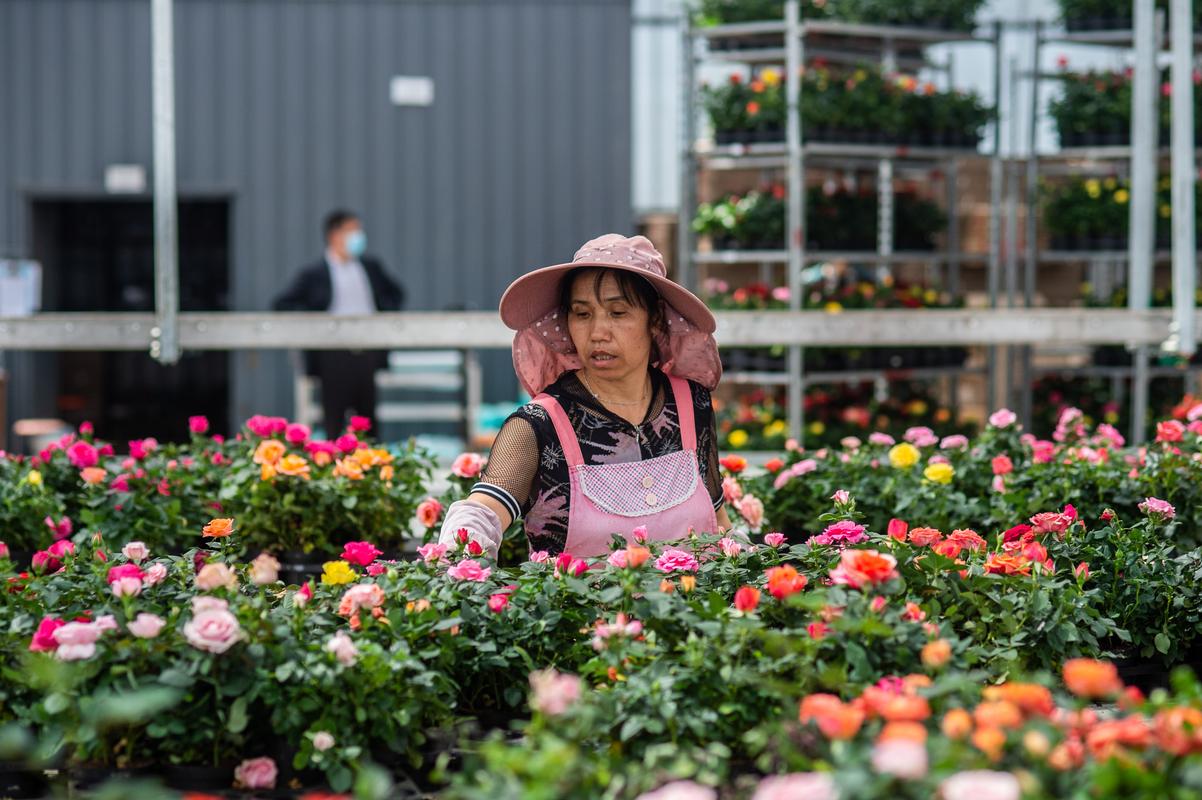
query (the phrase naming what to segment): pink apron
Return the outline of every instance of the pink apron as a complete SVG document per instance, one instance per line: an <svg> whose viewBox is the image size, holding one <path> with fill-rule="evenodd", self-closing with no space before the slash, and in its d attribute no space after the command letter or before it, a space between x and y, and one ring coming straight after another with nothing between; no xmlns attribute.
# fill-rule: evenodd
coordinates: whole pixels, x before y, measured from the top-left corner
<svg viewBox="0 0 1202 800"><path fill-rule="evenodd" d="M610 551L612 533L628 538L634 527L645 526L650 540L674 540L686 537L690 531L713 532L718 527L711 499L699 473L694 415L691 393L686 380L668 375L677 407L682 443L682 450L637 462L593 465L585 465L576 434L562 406L552 397L544 393L532 399L550 414L567 462L570 481L570 503L566 551L576 556L591 557L603 556Z"/></svg>

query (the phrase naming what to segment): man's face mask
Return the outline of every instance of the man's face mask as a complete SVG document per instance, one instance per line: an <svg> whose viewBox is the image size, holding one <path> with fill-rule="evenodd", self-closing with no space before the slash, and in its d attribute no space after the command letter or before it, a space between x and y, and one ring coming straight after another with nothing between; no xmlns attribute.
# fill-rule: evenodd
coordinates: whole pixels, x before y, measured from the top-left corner
<svg viewBox="0 0 1202 800"><path fill-rule="evenodd" d="M352 231L346 234L345 239L345 247L348 253L353 257L359 257L363 255L366 249L367 243L367 237L362 229Z"/></svg>

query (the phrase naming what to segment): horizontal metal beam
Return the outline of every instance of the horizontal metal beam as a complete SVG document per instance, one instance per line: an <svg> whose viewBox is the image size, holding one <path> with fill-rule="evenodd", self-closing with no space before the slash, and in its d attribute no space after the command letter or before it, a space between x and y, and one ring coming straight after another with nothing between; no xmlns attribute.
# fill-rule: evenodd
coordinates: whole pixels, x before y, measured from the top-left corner
<svg viewBox="0 0 1202 800"><path fill-rule="evenodd" d="M1126 309L1044 308L1040 309L983 309L804 311L719 311L717 338L721 346L857 346L1019 344L1096 344L1111 343L1159 345L1168 335L1171 309L1130 310ZM309 349L377 348L382 349L509 348L513 335L492 311L383 313L362 317L334 317L319 313L180 313L180 345L186 350ZM0 319L0 350L80 351L149 350L154 326L153 314L89 313L51 313Z"/></svg>

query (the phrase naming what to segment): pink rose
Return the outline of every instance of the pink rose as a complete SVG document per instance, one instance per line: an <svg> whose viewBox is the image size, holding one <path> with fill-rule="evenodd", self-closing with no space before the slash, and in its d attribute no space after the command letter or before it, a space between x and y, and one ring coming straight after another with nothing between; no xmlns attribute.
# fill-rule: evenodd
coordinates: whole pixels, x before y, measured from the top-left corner
<svg viewBox="0 0 1202 800"><path fill-rule="evenodd" d="M284 435L287 441L295 445L302 445L310 438L311 432L309 426L297 423L291 423L285 429Z"/></svg>
<svg viewBox="0 0 1202 800"><path fill-rule="evenodd" d="M862 446L862 442L858 437L852 436L847 436L840 439L840 444L845 450L854 451L858 450Z"/></svg>
<svg viewBox="0 0 1202 800"><path fill-rule="evenodd" d="M129 560L138 564L149 556L149 550L143 542L138 541L134 541L126 544L122 549L122 554Z"/></svg>
<svg viewBox="0 0 1202 800"><path fill-rule="evenodd" d="M743 490L737 479L732 476L726 476L722 482L722 486L724 501L728 503L734 503L743 497Z"/></svg>
<svg viewBox="0 0 1202 800"><path fill-rule="evenodd" d="M99 456L97 448L91 444L83 440L79 440L70 445L67 449L67 456L71 463L78 468L82 469L95 466L99 461Z"/></svg>
<svg viewBox="0 0 1202 800"><path fill-rule="evenodd" d="M447 546L443 544L434 543L430 543L417 548L417 552L422 559L427 562L432 562L442 560L447 551Z"/></svg>
<svg viewBox="0 0 1202 800"><path fill-rule="evenodd" d="M940 448L944 450L962 450L968 448L969 442L968 437L958 434L954 434L943 438L940 442Z"/></svg>
<svg viewBox="0 0 1202 800"><path fill-rule="evenodd" d="M263 438L271 436L273 432L273 424L270 418L260 415L254 415L246 421L245 426L253 435Z"/></svg>
<svg viewBox="0 0 1202 800"><path fill-rule="evenodd" d="M68 661L88 659L95 654L95 643L103 632L99 626L90 622L69 622L55 629L53 636L58 645L55 654L61 660Z"/></svg>
<svg viewBox="0 0 1202 800"><path fill-rule="evenodd" d="M119 598L130 596L136 596L141 593L143 586L142 582L139 578L126 577L110 582L111 591L114 597Z"/></svg>
<svg viewBox="0 0 1202 800"><path fill-rule="evenodd" d="M829 498L837 505L847 505L851 500L849 492L843 489L839 489Z"/></svg>
<svg viewBox="0 0 1202 800"><path fill-rule="evenodd" d="M158 444L156 439L150 437L140 440L133 440L129 442L130 457L138 461L142 460L148 456L151 452L157 448Z"/></svg>
<svg viewBox="0 0 1202 800"><path fill-rule="evenodd" d="M608 564L616 568L623 569L627 567L627 553L625 549L620 549L611 553L607 560Z"/></svg>
<svg viewBox="0 0 1202 800"><path fill-rule="evenodd" d="M609 639L613 637L627 637L631 638L639 636L643 629L642 622L635 620L629 620L624 613L620 612L616 615L614 623L598 622L595 627L592 645L595 650L600 651L606 649Z"/></svg>
<svg viewBox="0 0 1202 800"><path fill-rule="evenodd" d="M488 602L488 606L491 612L496 613L501 613L506 609L510 602L508 593L501 592L490 596Z"/></svg>
<svg viewBox="0 0 1202 800"><path fill-rule="evenodd" d="M203 591L212 591L219 588L225 588L231 591L237 590L237 576L234 570L224 563L210 563L202 567L195 580L197 588Z"/></svg>
<svg viewBox="0 0 1202 800"><path fill-rule="evenodd" d="M1011 426L1017 421L1017 417L1016 413L1006 408L1001 408L989 416L989 426L996 428L1005 428Z"/></svg>
<svg viewBox="0 0 1202 800"><path fill-rule="evenodd" d="M477 477L480 473L483 467L483 459L479 454L470 452L464 452L455 458L451 467L451 472L458 477L468 479Z"/></svg>
<svg viewBox="0 0 1202 800"><path fill-rule="evenodd" d="M293 602L295 606L302 608L312 599L313 593L311 582L305 582L293 595Z"/></svg>
<svg viewBox="0 0 1202 800"><path fill-rule="evenodd" d="M546 551L539 550L541 551L534 551L529 554L529 561L536 563L547 563L550 559L549 553Z"/></svg>
<svg viewBox="0 0 1202 800"><path fill-rule="evenodd" d="M433 498L427 498L418 505L416 512L416 518L425 528L432 528L437 524L442 512L443 508L440 502Z"/></svg>
<svg viewBox="0 0 1202 800"><path fill-rule="evenodd" d="M1184 424L1179 421L1174 419L1162 421L1157 423L1157 429L1156 442L1176 443L1183 440L1186 429Z"/></svg>
<svg viewBox="0 0 1202 800"><path fill-rule="evenodd" d="M252 583L261 586L275 583L278 579L281 563L273 556L265 552L259 554L250 564L249 573Z"/></svg>
<svg viewBox="0 0 1202 800"><path fill-rule="evenodd" d="M793 773L781 775L765 777L759 783L751 800L796 800L801 797L807 800L837 800L838 796L834 782L829 773Z"/></svg>
<svg viewBox="0 0 1202 800"><path fill-rule="evenodd" d="M1144 502L1139 504L1138 508L1151 518L1155 520L1167 521L1175 518L1175 508L1166 501L1153 497L1147 497Z"/></svg>
<svg viewBox="0 0 1202 800"><path fill-rule="evenodd" d="M153 586L162 582L166 577L168 573L168 569L164 564L158 563L154 563L149 566L144 573L143 582L145 586Z"/></svg>
<svg viewBox="0 0 1202 800"><path fill-rule="evenodd" d="M6 560L10 559L10 551L7 545L2 541L0 541L0 560Z"/></svg>
<svg viewBox="0 0 1202 800"><path fill-rule="evenodd" d="M1076 510L1071 505L1067 505L1059 512L1042 512L1029 519L1037 532L1060 534L1064 533L1077 517Z"/></svg>
<svg viewBox="0 0 1202 800"><path fill-rule="evenodd" d="M657 570L667 573L676 572L696 572L700 566L697 560L690 552L676 548L666 548L656 560L654 565Z"/></svg>
<svg viewBox="0 0 1202 800"><path fill-rule="evenodd" d="M764 516L764 507L762 501L753 495L748 494L741 499L735 506L739 513L747 523L750 529L757 532L762 525Z"/></svg>
<svg viewBox="0 0 1202 800"><path fill-rule="evenodd" d="M278 773L276 763L270 757L261 757L242 761L235 770L235 782L237 786L246 789L274 789Z"/></svg>
<svg viewBox="0 0 1202 800"><path fill-rule="evenodd" d="M335 441L335 446L341 453L350 453L358 449L359 441L355 435L350 433L346 433L338 437Z"/></svg>
<svg viewBox="0 0 1202 800"><path fill-rule="evenodd" d="M223 654L245 637L236 617L227 608L209 607L198 611L195 601L193 605L194 615L183 627L185 638L194 648L216 654ZM207 598L212 601L217 598Z"/></svg>
<svg viewBox="0 0 1202 800"><path fill-rule="evenodd" d="M73 530L73 523L69 517L64 517L56 523L50 516L46 516L43 521L46 526L50 529L56 541L64 539L72 534Z"/></svg>
<svg viewBox="0 0 1202 800"><path fill-rule="evenodd" d="M105 614L97 617L94 623L100 631L118 630L119 626L114 615L110 614Z"/></svg>
<svg viewBox="0 0 1202 800"><path fill-rule="evenodd" d="M380 586L373 583L354 584L346 590L340 602L338 613L343 616L349 617L361 609L372 609L381 606L386 598Z"/></svg>
<svg viewBox="0 0 1202 800"><path fill-rule="evenodd" d="M107 582L110 584L122 579L132 579L137 580L140 587L144 574L140 567L136 564L130 563L126 563L109 569L107 575Z"/></svg>
<svg viewBox="0 0 1202 800"><path fill-rule="evenodd" d="M959 772L944 780L940 787L940 796L946 800L1019 800L1022 792L1017 778L1012 773L984 770Z"/></svg>
<svg viewBox="0 0 1202 800"><path fill-rule="evenodd" d="M995 475L992 479L991 485L993 490L998 493L1004 494L1007 490L1006 489L1005 480L1003 475Z"/></svg>
<svg viewBox="0 0 1202 800"><path fill-rule="evenodd" d="M55 651L59 645L54 636L55 631L67 623L63 620L51 617L45 617L41 621L31 640L28 649L33 652Z"/></svg>
<svg viewBox="0 0 1202 800"><path fill-rule="evenodd" d="M717 795L714 789L691 781L682 780L669 783L653 791L644 793L638 796L635 800L716 800Z"/></svg>
<svg viewBox="0 0 1202 800"><path fill-rule="evenodd" d="M326 731L317 731L313 737L313 746L316 751L321 752L327 751L336 745L335 739L333 735Z"/></svg>
<svg viewBox="0 0 1202 800"><path fill-rule="evenodd" d="M812 546L819 545L842 547L867 541L868 537L864 532L864 527L850 520L842 520L828 526L821 534L811 537L807 543Z"/></svg>
<svg viewBox="0 0 1202 800"><path fill-rule="evenodd" d="M869 435L868 440L869 444L884 447L892 447L897 441L891 436L882 432L874 432Z"/></svg>
<svg viewBox="0 0 1202 800"><path fill-rule="evenodd" d="M927 447L932 446L938 443L939 439L929 427L921 426L915 426L906 430L903 437L906 441L911 443L918 447Z"/></svg>
<svg viewBox="0 0 1202 800"><path fill-rule="evenodd" d="M165 624L165 620L153 614L144 612L138 614L135 619L126 625L130 633L139 638L154 638L158 636Z"/></svg>
<svg viewBox="0 0 1202 800"><path fill-rule="evenodd" d="M206 416L199 415L189 417L188 422L189 430L192 434L201 435L205 433L209 430L209 421Z"/></svg>
<svg viewBox="0 0 1202 800"><path fill-rule="evenodd" d="M488 579L491 572L491 568L483 567L477 562L471 559L463 559L456 565L448 569L446 574L453 579L461 581L482 582Z"/></svg>
<svg viewBox="0 0 1202 800"><path fill-rule="evenodd" d="M333 654L338 662L347 668L356 664L358 651L353 641L345 631L340 630L325 644L325 650Z"/></svg>
<svg viewBox="0 0 1202 800"><path fill-rule="evenodd" d="M581 694L581 681L577 676L561 673L552 668L532 672L529 677L531 689L530 704L533 709L547 716L555 716L560 715L577 702Z"/></svg>
<svg viewBox="0 0 1202 800"><path fill-rule="evenodd" d="M733 539L728 537L723 537L717 543L726 557L733 558L737 557L743 549L741 544Z"/></svg>
<svg viewBox="0 0 1202 800"><path fill-rule="evenodd" d="M768 546L774 548L780 547L785 541L785 537L783 533L775 532L764 535L764 543Z"/></svg>
<svg viewBox="0 0 1202 800"><path fill-rule="evenodd" d="M350 431L357 432L367 432L371 427L371 418L364 416L351 416L348 428Z"/></svg>
<svg viewBox="0 0 1202 800"><path fill-rule="evenodd" d="M1009 474L1013 471L1013 463L1007 454L1002 454L994 457L991 461L991 467L994 474L999 476Z"/></svg>
<svg viewBox="0 0 1202 800"><path fill-rule="evenodd" d="M340 558L352 564L362 566L366 566L379 557L383 553L369 542L363 541L346 543Z"/></svg>

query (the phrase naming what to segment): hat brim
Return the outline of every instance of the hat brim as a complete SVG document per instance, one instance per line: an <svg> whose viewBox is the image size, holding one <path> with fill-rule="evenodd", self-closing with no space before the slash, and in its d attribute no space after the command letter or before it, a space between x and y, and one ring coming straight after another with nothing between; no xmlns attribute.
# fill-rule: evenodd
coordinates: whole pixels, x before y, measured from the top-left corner
<svg viewBox="0 0 1202 800"><path fill-rule="evenodd" d="M704 333L711 334L716 330L716 320L707 305L690 291L671 280L635 267L597 261L579 261L540 268L518 278L506 289L499 303L500 317L505 325L514 330L521 330L540 320L558 306L561 279L569 271L580 268L603 268L629 272L650 282L664 301Z"/></svg>

